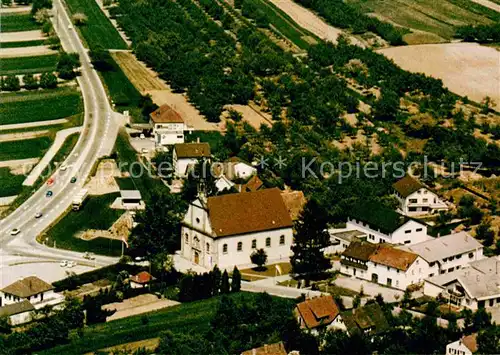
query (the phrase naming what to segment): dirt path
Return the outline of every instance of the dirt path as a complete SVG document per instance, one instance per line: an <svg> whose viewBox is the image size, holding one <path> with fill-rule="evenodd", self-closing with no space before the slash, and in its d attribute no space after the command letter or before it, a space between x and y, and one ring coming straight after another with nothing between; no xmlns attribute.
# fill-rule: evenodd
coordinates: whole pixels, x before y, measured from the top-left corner
<svg viewBox="0 0 500 355"><path fill-rule="evenodd" d="M58 52L49 48L49 46L42 45L42 46L19 47L17 48L0 48L0 58L17 57L33 56L51 54L55 54Z"/></svg>
<svg viewBox="0 0 500 355"><path fill-rule="evenodd" d="M500 5L488 0L470 0L472 1L483 6L491 9L495 11L500 12Z"/></svg>
<svg viewBox="0 0 500 355"><path fill-rule="evenodd" d="M310 10L299 5L292 0L268 0L271 2L287 14L300 26L314 34L322 39L336 43L337 37L344 32L343 31L328 24L325 21ZM364 47L364 44L350 35L351 43Z"/></svg>
<svg viewBox="0 0 500 355"><path fill-rule="evenodd" d="M40 159L38 158L30 158L26 159L13 160L5 161L0 161L0 168L9 167L14 167L37 164Z"/></svg>
<svg viewBox="0 0 500 355"><path fill-rule="evenodd" d="M112 310L116 308L116 312L106 319L110 321L156 310L177 305L180 303L172 300L164 299L158 299L155 295L149 294L145 294L133 298L127 299L122 302L113 303L103 306L103 308Z"/></svg>
<svg viewBox="0 0 500 355"><path fill-rule="evenodd" d="M1 7L0 10L0 14L8 14L15 13L30 12L31 10L31 6L21 6L13 5L15 6Z"/></svg>
<svg viewBox="0 0 500 355"><path fill-rule="evenodd" d="M16 133L0 134L0 142L6 142L19 140L35 138L49 134L49 130L42 130L38 131L33 131Z"/></svg>
<svg viewBox="0 0 500 355"><path fill-rule="evenodd" d="M61 124L67 123L69 121L66 119L56 119L54 120L50 120L34 122L16 124L0 125L0 131L5 130L13 130L18 129L31 128L45 126Z"/></svg>
<svg viewBox="0 0 500 355"><path fill-rule="evenodd" d="M152 350L155 350L158 346L160 342L160 338L156 338L146 339L144 340L126 343L106 348L98 350L101 352L106 353L111 353L121 351L123 351L128 354L132 354L136 350L144 348ZM96 353L92 352L84 355L93 355Z"/></svg>
<svg viewBox="0 0 500 355"><path fill-rule="evenodd" d="M446 44L432 44L396 47L384 49L378 51L394 61L404 69L413 72L422 72L426 74L443 80L444 85L457 94L466 96L475 101L479 102L486 96L490 96L496 103L500 103L500 52L493 48L479 45L475 43L450 43Z"/></svg>
<svg viewBox="0 0 500 355"><path fill-rule="evenodd" d="M144 93L150 90L164 90L169 89L161 79L159 79L157 73L138 60L136 58L132 53L123 51L112 51L111 54L115 60L135 87L142 93Z"/></svg>
<svg viewBox="0 0 500 355"><path fill-rule="evenodd" d="M2 43L7 42L28 41L44 39L44 37L43 33L39 30L31 30L33 31L28 31L12 32L2 33L0 37L0 42Z"/></svg>

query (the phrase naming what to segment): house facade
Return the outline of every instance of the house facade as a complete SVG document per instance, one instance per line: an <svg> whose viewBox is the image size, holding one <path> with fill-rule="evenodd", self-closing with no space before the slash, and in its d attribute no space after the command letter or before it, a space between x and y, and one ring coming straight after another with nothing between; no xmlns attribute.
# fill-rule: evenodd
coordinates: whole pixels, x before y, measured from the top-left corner
<svg viewBox="0 0 500 355"><path fill-rule="evenodd" d="M330 236L330 242L328 247L324 248L323 252L326 254L336 254L344 252L347 247L354 241L366 240L366 234L358 230L343 230L329 229L328 232Z"/></svg>
<svg viewBox="0 0 500 355"><path fill-rule="evenodd" d="M184 143L184 131L188 129L179 113L178 113L167 104L161 106L150 114L150 123L153 128L153 133L156 145L171 145L180 143Z"/></svg>
<svg viewBox="0 0 500 355"><path fill-rule="evenodd" d="M435 213L439 211L444 211L448 210L448 206L440 197L411 176L408 175L393 184L394 196L399 200L399 211L403 214L409 216L415 216Z"/></svg>
<svg viewBox="0 0 500 355"><path fill-rule="evenodd" d="M477 352L478 348L477 341L477 333L475 333L462 337L461 339L451 343L446 346L446 355L471 355Z"/></svg>
<svg viewBox="0 0 500 355"><path fill-rule="evenodd" d="M318 335L321 330L336 328L345 330L345 326L344 326L340 316L340 309L334 300L332 295L326 295L306 300L297 304L295 309L294 314L300 327L309 331L314 335Z"/></svg>
<svg viewBox="0 0 500 355"><path fill-rule="evenodd" d="M245 193L237 193L205 198L201 196L191 203L182 222L181 235L181 255L192 262L209 269L216 265L220 268L231 268L235 266L247 265L251 264L250 255L257 249L265 249L269 262L286 259L290 257L293 240L292 221L285 206L279 189L275 188Z"/></svg>
<svg viewBox="0 0 500 355"><path fill-rule="evenodd" d="M410 244L415 244L431 239L427 234L427 226L424 224L402 215L392 210L373 203L364 203L353 206L349 214L345 229L352 230L357 230L363 232L367 236L366 240L371 243Z"/></svg>
<svg viewBox="0 0 500 355"><path fill-rule="evenodd" d="M341 255L341 273L397 289L404 290L410 285L422 283L429 273L429 265L425 260L416 254L398 249L386 244L375 245L370 243L359 241L353 241Z"/></svg>
<svg viewBox="0 0 500 355"><path fill-rule="evenodd" d="M210 160L210 147L208 143L183 143L181 144L175 144L173 152L173 162L174 172L177 177L186 177L188 173L188 168L195 165L201 159Z"/></svg>
<svg viewBox="0 0 500 355"><path fill-rule="evenodd" d="M0 307L0 318L7 317L8 322L11 326L15 326L30 322L33 318L32 314L35 309L31 303L27 300L23 300L23 301L10 304Z"/></svg>
<svg viewBox="0 0 500 355"><path fill-rule="evenodd" d="M61 296L53 291L54 287L35 276L31 276L19 280L7 286L0 290L0 307L7 305L25 301L26 300L32 304L36 309L41 308L48 304L51 300L60 299Z"/></svg>

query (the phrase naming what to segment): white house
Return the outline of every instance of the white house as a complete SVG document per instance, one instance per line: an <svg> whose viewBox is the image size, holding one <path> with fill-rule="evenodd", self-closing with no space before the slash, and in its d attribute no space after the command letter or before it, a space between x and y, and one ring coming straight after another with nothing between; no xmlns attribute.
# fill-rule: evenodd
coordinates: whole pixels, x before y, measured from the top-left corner
<svg viewBox="0 0 500 355"><path fill-rule="evenodd" d="M232 157L222 163L214 164L214 170L217 177L216 182L216 186L218 191L229 190L234 186L238 190L243 184L236 185L236 183L243 183L249 181L249 179L257 174L257 169L237 157Z"/></svg>
<svg viewBox="0 0 500 355"><path fill-rule="evenodd" d="M210 147L208 143L183 143L181 144L175 144L173 152L173 163L175 175L179 177L184 177L187 175L189 167L195 165L199 160L204 159L210 159Z"/></svg>
<svg viewBox="0 0 500 355"><path fill-rule="evenodd" d="M33 317L32 318L32 313L35 309L31 303L27 300L22 300L24 301L9 304L2 307L0 307L0 318L6 317L8 319L8 323L12 326L20 325L31 321Z"/></svg>
<svg viewBox="0 0 500 355"><path fill-rule="evenodd" d="M7 286L0 290L0 307L11 304L27 300L37 309L41 308L49 304L53 305L63 301L64 297L58 294L53 291L54 287L35 276L31 276L19 280Z"/></svg>
<svg viewBox="0 0 500 355"><path fill-rule="evenodd" d="M206 198L201 196L191 203L182 222L181 256L210 270L215 264L220 268L230 268L238 266L251 264L250 256L254 250L262 248L267 252L269 262L288 259L291 253L291 247L293 240L292 221L284 203L279 189L275 188L243 193L236 193Z"/></svg>
<svg viewBox="0 0 500 355"><path fill-rule="evenodd" d="M431 238L427 234L427 229L426 225L398 213L390 209L383 207L378 204L367 202L354 205L349 212L346 229L351 230L358 230L364 232L367 236L367 241L373 243L408 244L413 244L425 241Z"/></svg>
<svg viewBox="0 0 500 355"><path fill-rule="evenodd" d="M414 216L433 213L439 211L445 211L449 208L446 203L440 199L440 197L411 176L408 175L393 184L394 194L400 203L399 210L403 215Z"/></svg>
<svg viewBox="0 0 500 355"><path fill-rule="evenodd" d="M484 259L483 252L483 247L481 243L464 231L463 232L455 233L444 236L416 244L401 246L400 249L415 253L420 256L429 263L430 273L427 277L432 277L436 275L452 272L461 268L473 261Z"/></svg>
<svg viewBox="0 0 500 355"><path fill-rule="evenodd" d="M342 253L353 241L366 240L366 233L356 230L343 230L329 229L328 232L330 236L330 245L322 251L326 254L331 254Z"/></svg>
<svg viewBox="0 0 500 355"><path fill-rule="evenodd" d="M188 129L181 116L173 109L168 105L164 104L150 114L150 123L153 128L153 132L155 139L155 143L158 145L171 145L179 143L184 143L184 131Z"/></svg>
<svg viewBox="0 0 500 355"><path fill-rule="evenodd" d="M429 265L425 260L416 254L395 248L386 244L377 245L370 243L358 241L353 241L341 255L341 273L398 289L404 290L410 285L421 283L429 273Z"/></svg>
<svg viewBox="0 0 500 355"><path fill-rule="evenodd" d="M477 333L475 333L462 337L461 339L454 342L450 343L446 346L446 355L471 355L478 351L477 338Z"/></svg>
<svg viewBox="0 0 500 355"><path fill-rule="evenodd" d="M500 307L500 260L498 256L471 262L468 266L453 272L434 276L425 280L424 285L424 294L433 297L441 296L449 300L452 304L469 308L473 310L480 308Z"/></svg>

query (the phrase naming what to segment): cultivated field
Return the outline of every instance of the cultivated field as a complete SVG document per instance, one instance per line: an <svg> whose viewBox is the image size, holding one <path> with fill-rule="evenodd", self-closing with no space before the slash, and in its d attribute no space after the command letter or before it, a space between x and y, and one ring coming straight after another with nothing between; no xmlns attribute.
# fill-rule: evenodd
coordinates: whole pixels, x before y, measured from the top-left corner
<svg viewBox="0 0 500 355"><path fill-rule="evenodd" d="M107 49L127 49L127 45L109 20L100 9L95 0L67 0L66 3L69 9L72 14L79 13L84 13L88 19L86 25L79 27L79 28L89 48L101 47Z"/></svg>
<svg viewBox="0 0 500 355"><path fill-rule="evenodd" d="M21 92L5 94L0 95L0 125L32 122L57 119L72 116L83 111L83 107L81 97L79 92L75 90L66 88L39 91L37 92Z"/></svg>
<svg viewBox="0 0 500 355"><path fill-rule="evenodd" d="M500 103L500 52L492 48L483 46L473 43L451 43L449 44L434 44L388 48L378 51L393 60L404 69L414 72L422 72L433 77L442 79L444 83L451 91L479 102L486 96L490 96L496 103Z"/></svg>
<svg viewBox="0 0 500 355"><path fill-rule="evenodd" d="M39 157L43 156L50 146L52 142L51 138L47 136L39 137L39 138L15 141L4 142L0 142L0 161L11 160L15 160Z"/></svg>
<svg viewBox="0 0 500 355"><path fill-rule="evenodd" d="M6 167L0 167L0 197L13 196L18 195L22 189L22 184L25 178L25 176L21 174L16 174L18 175L12 173L10 168Z"/></svg>
<svg viewBox="0 0 500 355"><path fill-rule="evenodd" d="M0 43L0 47L1 49L12 48L26 47L43 45L46 41L42 39L39 40L22 41L6 42L2 42Z"/></svg>
<svg viewBox="0 0 500 355"><path fill-rule="evenodd" d="M478 5L469 0L386 0L382 1L376 0L348 0L348 3L358 6L363 12L376 15L379 18L401 26L421 31L404 38L409 41L409 43L422 42L425 37L425 32L437 35L443 39L449 40L453 37L456 27L469 24L489 24L498 19L499 14L490 9ZM432 42L436 42L436 38L429 38Z"/></svg>
<svg viewBox="0 0 500 355"><path fill-rule="evenodd" d="M33 56L29 56L17 58L0 58L0 74L3 75L17 74L39 73L53 71L56 69L58 59L58 55L54 54L49 55Z"/></svg>
<svg viewBox="0 0 500 355"><path fill-rule="evenodd" d="M2 14L1 25L1 32L11 32L24 31L35 30L41 27L34 21L29 13L18 13L14 14Z"/></svg>

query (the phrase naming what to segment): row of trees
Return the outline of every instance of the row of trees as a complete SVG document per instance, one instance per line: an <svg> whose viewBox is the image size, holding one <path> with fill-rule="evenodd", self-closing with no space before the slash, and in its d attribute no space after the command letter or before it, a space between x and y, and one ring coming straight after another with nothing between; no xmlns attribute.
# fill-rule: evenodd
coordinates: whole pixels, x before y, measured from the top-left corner
<svg viewBox="0 0 500 355"><path fill-rule="evenodd" d="M31 74L27 74L23 75L23 88L30 90L35 90L39 88L47 89L51 89L56 88L58 84L57 78L54 73L49 72L45 72L38 76ZM10 75L8 76L0 77L0 86L2 91L18 91L21 89L21 85L20 78L15 75Z"/></svg>
<svg viewBox="0 0 500 355"><path fill-rule="evenodd" d="M219 268L215 265L212 271L201 274L185 274L180 281L179 288L179 300L182 302L190 302L232 292L239 292L241 288L241 275L237 267L234 267L230 283L229 276L226 269L222 274Z"/></svg>
<svg viewBox="0 0 500 355"><path fill-rule="evenodd" d="M478 43L500 42L500 24L496 23L489 25L480 25L474 26L470 25L458 27L456 31L455 36L462 39L467 42L480 42Z"/></svg>

